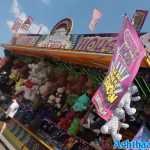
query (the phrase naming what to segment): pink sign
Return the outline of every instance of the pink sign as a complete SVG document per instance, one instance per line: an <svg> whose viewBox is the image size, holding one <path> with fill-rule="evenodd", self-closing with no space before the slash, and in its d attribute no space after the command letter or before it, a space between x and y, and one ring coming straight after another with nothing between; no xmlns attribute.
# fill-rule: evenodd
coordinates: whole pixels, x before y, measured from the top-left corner
<svg viewBox="0 0 150 150"><path fill-rule="evenodd" d="M140 66L141 62L145 55L145 51L143 46L138 36L136 31L129 21L127 17L126 16L124 22L123 26L123 30L120 33L118 37L116 50L114 50L114 52L111 65L110 66L108 74L105 78L101 86L97 91L92 99L92 101L94 104L96 108L97 112L99 116L106 120L109 120L112 115L113 111L116 107L119 101L123 95L127 90L127 89L132 83L137 73Z"/></svg>

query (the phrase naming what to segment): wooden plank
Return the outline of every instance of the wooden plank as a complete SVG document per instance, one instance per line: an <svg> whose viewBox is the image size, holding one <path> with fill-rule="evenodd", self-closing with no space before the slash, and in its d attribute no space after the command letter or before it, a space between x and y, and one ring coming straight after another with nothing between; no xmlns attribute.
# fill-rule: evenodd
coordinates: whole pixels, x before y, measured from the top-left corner
<svg viewBox="0 0 150 150"><path fill-rule="evenodd" d="M17 45L3 44L2 46L6 49L10 51L17 53L15 54L27 55L25 56L43 57L48 57L52 58L66 62L77 63L75 64L80 64L91 67L108 69L110 63L112 58L112 55L110 54L99 53L91 52L85 52L77 50L70 50L56 49L44 48L25 46ZM148 64L146 60L146 58L144 58L142 62L141 67L145 68L149 68Z"/></svg>

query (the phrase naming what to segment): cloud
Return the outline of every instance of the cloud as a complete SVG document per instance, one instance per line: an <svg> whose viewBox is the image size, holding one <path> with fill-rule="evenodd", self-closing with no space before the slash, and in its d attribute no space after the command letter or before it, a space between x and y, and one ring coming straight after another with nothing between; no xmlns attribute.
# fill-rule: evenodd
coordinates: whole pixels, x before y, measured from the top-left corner
<svg viewBox="0 0 150 150"><path fill-rule="evenodd" d="M27 17L25 12L23 12L17 0L12 0L12 4L11 11L13 15L17 18L18 17L22 19L23 20L27 19L25 18Z"/></svg>
<svg viewBox="0 0 150 150"><path fill-rule="evenodd" d="M10 30L13 24L13 21L7 20L9 21L6 21L7 26L8 24L8 26Z"/></svg>
<svg viewBox="0 0 150 150"><path fill-rule="evenodd" d="M50 0L41 0L42 3L46 5L47 5L52 1Z"/></svg>
<svg viewBox="0 0 150 150"><path fill-rule="evenodd" d="M27 15L22 9L17 0L12 0L11 12L16 19L18 16L21 20L25 21L27 17ZM30 27L29 31L28 32L22 31L24 30L19 29L18 33L28 33L37 34L37 33L41 27L40 34L45 34L49 32L48 28L46 28L48 27L42 24L40 24L33 22L31 26ZM15 21L9 20L7 20L6 23L8 26L11 31L12 26L14 22ZM45 4L49 2L49 0L42 0L44 4L45 1Z"/></svg>

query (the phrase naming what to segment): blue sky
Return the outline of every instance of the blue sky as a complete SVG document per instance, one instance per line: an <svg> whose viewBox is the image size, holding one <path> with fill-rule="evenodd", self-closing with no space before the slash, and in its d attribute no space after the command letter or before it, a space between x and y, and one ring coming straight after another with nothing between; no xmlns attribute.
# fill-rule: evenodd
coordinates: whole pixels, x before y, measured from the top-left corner
<svg viewBox="0 0 150 150"><path fill-rule="evenodd" d="M43 31L47 31L51 29L58 21L64 18L69 16L73 19L74 25L72 33L90 33L88 26L92 14L92 10L95 8L99 9L102 13L103 15L96 27L95 33L108 32L119 32L121 27L122 21L122 17L124 13L127 13L130 18L133 14L136 9L145 9L150 11L150 0L1 0L0 9L0 43L3 43L9 41L12 35L9 28L8 23L14 21L18 12L19 13L24 17L29 15L32 16L34 20L34 24L36 29L38 28L39 24L43 24ZM149 32L150 30L150 16L149 14L142 30L144 32Z"/></svg>

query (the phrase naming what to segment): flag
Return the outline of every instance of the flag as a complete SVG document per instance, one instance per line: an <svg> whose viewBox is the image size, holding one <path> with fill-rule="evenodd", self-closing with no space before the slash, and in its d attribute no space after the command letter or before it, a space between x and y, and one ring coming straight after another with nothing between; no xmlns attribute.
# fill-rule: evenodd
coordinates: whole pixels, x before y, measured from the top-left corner
<svg viewBox="0 0 150 150"><path fill-rule="evenodd" d="M140 31L141 30L143 26L145 21L148 14L148 11L146 10L136 10L132 18L132 23L135 28L139 33Z"/></svg>
<svg viewBox="0 0 150 150"><path fill-rule="evenodd" d="M33 20L31 16L28 16L26 20L25 20L21 26L21 29L25 31L28 31L31 25Z"/></svg>
<svg viewBox="0 0 150 150"><path fill-rule="evenodd" d="M16 18L16 19L11 29L12 32L14 33L18 32L18 31L20 28L23 22L20 18Z"/></svg>
<svg viewBox="0 0 150 150"><path fill-rule="evenodd" d="M108 73L104 80L102 84L96 92L94 96L92 97L92 101L96 108L97 114L101 117L106 120L110 119L113 113L113 111L117 106L122 97L131 85L138 71L143 58L144 58L145 54L145 50L136 31L130 22L127 17L125 17L122 31L119 33L116 45L116 51L114 51L111 64L110 65Z"/></svg>
<svg viewBox="0 0 150 150"><path fill-rule="evenodd" d="M97 23L100 18L101 18L102 14L98 9L94 9L93 11L92 18L89 24L89 27L90 31L94 31Z"/></svg>

